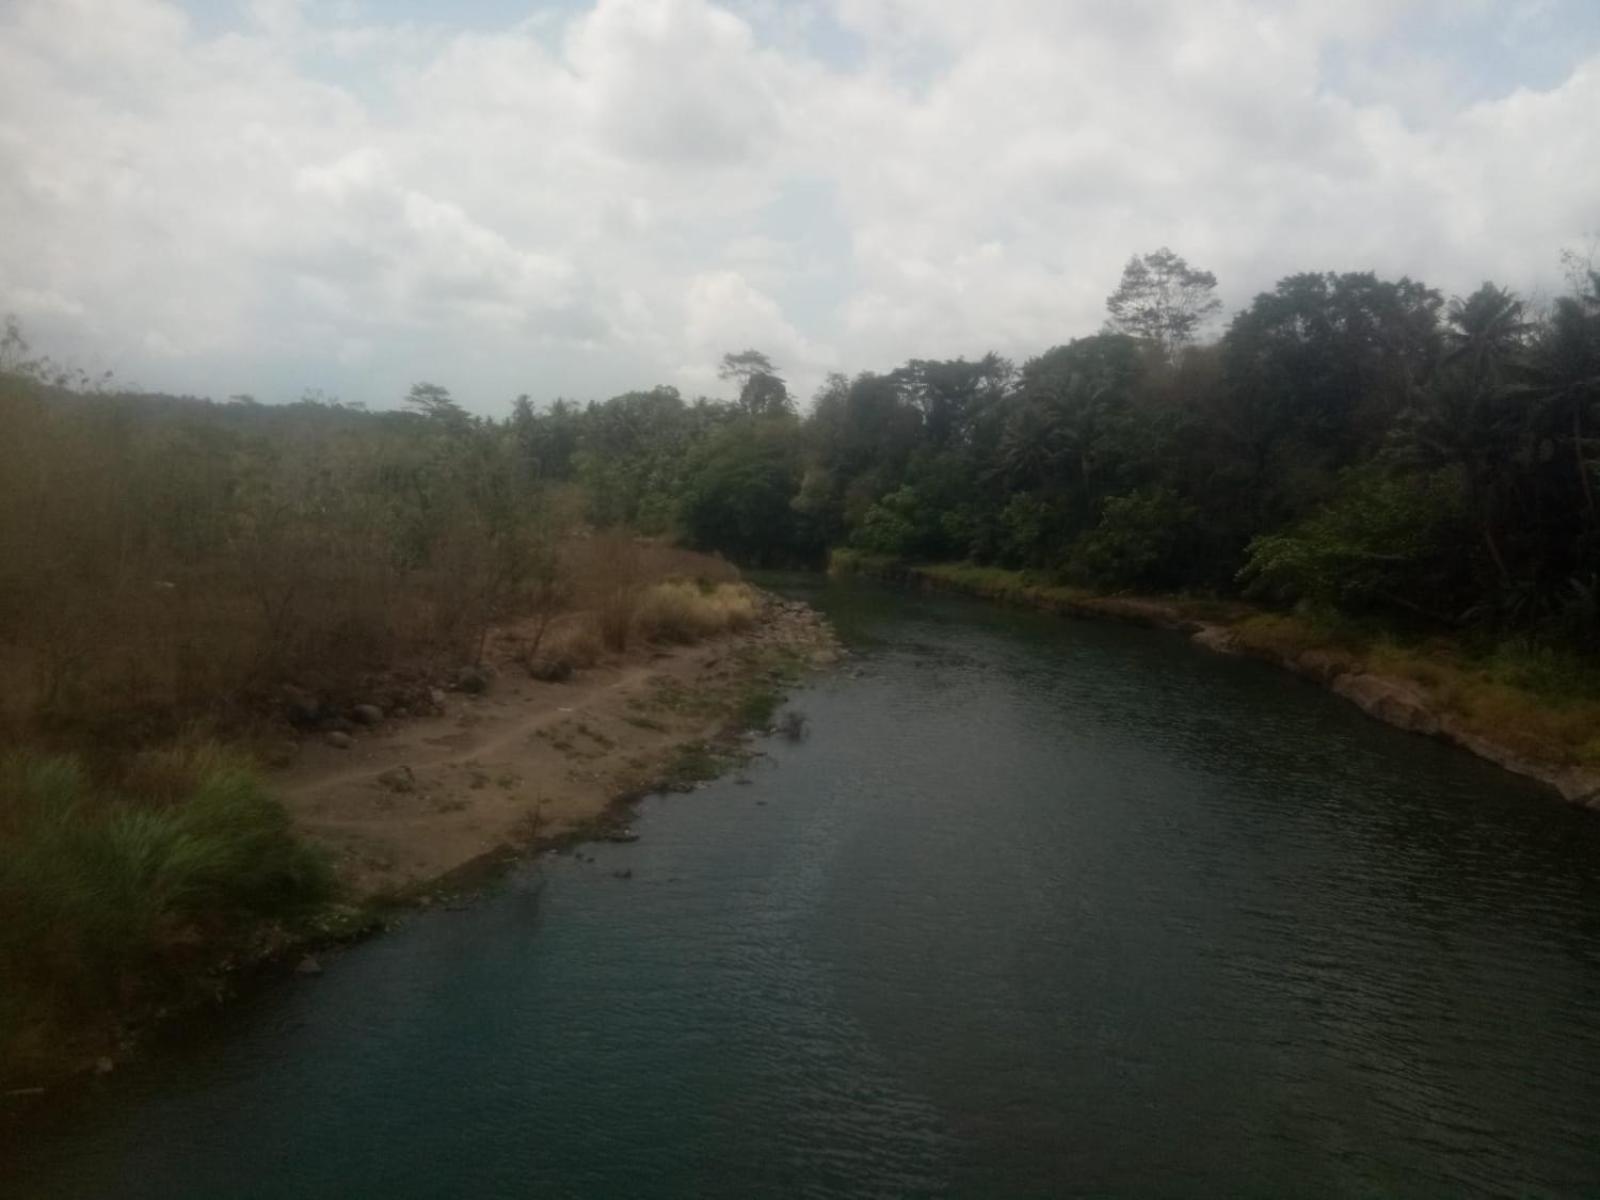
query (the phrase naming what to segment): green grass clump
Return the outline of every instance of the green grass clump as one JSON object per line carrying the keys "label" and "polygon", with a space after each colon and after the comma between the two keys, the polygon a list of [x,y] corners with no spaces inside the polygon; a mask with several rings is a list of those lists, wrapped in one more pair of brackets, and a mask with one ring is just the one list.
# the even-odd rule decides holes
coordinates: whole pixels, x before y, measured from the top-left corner
{"label": "green grass clump", "polygon": [[0,1074],[46,1060],[74,1038],[113,1023],[117,1015],[166,993],[266,922],[308,915],[333,892],[333,875],[325,858],[296,840],[284,809],[266,795],[248,768],[208,750],[194,758],[188,783],[171,755],[149,767],[164,780],[163,794],[113,789],[94,780],[78,760],[14,753],[0,762],[0,913]]}
{"label": "green grass clump", "polygon": [[709,743],[697,742],[681,747],[664,774],[663,785],[667,790],[688,791],[696,784],[717,778],[736,756]]}
{"label": "green grass clump", "polygon": [[739,725],[746,728],[763,728],[769,725],[782,701],[782,696],[778,688],[756,684],[752,686],[739,697],[734,716]]}

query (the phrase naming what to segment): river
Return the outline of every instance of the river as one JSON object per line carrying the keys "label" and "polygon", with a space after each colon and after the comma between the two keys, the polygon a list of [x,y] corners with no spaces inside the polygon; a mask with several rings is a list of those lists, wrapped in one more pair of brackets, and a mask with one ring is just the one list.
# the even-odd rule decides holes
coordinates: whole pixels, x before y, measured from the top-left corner
{"label": "river", "polygon": [[274,984],[189,1029],[71,1104],[0,1134],[8,1196],[183,1198],[873,1195],[1573,1195],[1600,1190],[1600,818],[1451,748],[1373,723],[1343,701],[1267,665],[1202,653],[1174,634],[1055,618],[856,584],[789,583],[832,616],[854,653],[844,669],[811,679],[790,700],[808,719],[808,738],[758,740],[763,758],[699,791],[643,803],[637,842],[523,866],[465,910],[429,912],[330,961],[324,976]]}

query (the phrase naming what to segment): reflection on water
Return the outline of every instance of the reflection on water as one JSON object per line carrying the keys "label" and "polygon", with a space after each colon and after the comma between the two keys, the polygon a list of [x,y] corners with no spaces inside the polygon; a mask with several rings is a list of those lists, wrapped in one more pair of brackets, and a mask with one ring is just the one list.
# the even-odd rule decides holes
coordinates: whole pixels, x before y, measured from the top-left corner
{"label": "reflection on water", "polygon": [[1263,665],[1205,655],[1174,636],[848,586],[793,583],[829,611],[860,655],[795,698],[811,720],[808,741],[769,743],[751,778],[645,804],[639,844],[596,848],[593,866],[562,859],[514,874],[496,896],[462,913],[430,913],[334,962],[325,976],[270,989],[64,1112],[6,1136],[0,1155],[24,1195],[142,1197],[1058,1194],[1576,1194],[1600,1182],[1600,820],[1449,748],[1376,725],[1339,700]]}

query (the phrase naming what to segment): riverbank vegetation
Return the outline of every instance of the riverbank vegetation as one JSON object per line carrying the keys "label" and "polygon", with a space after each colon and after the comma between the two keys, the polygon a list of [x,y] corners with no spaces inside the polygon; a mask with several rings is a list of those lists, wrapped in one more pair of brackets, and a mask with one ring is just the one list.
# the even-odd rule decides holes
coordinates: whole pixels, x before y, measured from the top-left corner
{"label": "riverbank vegetation", "polygon": [[264,937],[285,936],[319,911],[333,893],[333,876],[326,858],[294,837],[283,808],[269,797],[247,763],[212,743],[136,754],[116,776],[97,775],[78,759],[13,751],[0,761],[0,912],[0,979],[0,1073],[26,1073],[106,1051],[115,1037],[114,1018],[160,1001],[180,1001],[207,987],[220,964]]}

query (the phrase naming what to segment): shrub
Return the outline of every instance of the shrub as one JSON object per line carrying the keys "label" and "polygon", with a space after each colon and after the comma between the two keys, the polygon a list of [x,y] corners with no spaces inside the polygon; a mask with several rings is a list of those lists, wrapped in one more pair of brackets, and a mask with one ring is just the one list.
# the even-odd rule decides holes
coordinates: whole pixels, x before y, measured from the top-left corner
{"label": "shrub", "polygon": [[686,644],[750,625],[756,617],[756,604],[750,589],[742,584],[717,584],[706,590],[692,582],[674,581],[654,585],[641,593],[635,616],[638,632],[647,639]]}
{"label": "shrub", "polygon": [[554,626],[544,639],[541,651],[542,657],[579,669],[593,666],[602,657],[604,646],[596,620],[590,613],[575,615]]}
{"label": "shrub", "polygon": [[1168,489],[1156,488],[1106,498],[1098,525],[1075,542],[1068,563],[1068,574],[1075,580],[1103,588],[1143,587],[1164,588],[1176,585],[1185,575],[1185,550],[1197,513]]}
{"label": "shrub", "polygon": [[174,789],[188,771],[191,783],[180,792],[138,798],[100,786],[76,759],[15,754],[0,762],[0,833],[8,850],[0,862],[0,981],[0,1062],[13,1061],[45,1042],[51,1029],[93,1024],[133,999],[171,987],[200,954],[219,952],[261,921],[302,916],[331,895],[334,880],[327,860],[295,839],[285,810],[266,795],[249,769],[209,748],[149,760],[142,770]]}

